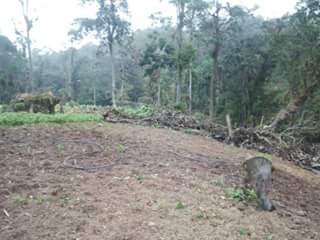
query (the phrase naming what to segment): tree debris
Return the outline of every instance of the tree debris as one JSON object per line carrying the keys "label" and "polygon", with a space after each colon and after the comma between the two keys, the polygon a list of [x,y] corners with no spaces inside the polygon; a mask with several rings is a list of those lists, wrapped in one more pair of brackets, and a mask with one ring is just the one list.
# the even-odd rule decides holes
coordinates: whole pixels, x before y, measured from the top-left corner
{"label": "tree debris", "polygon": [[10,216],[8,212],[5,210],[7,209],[3,209],[3,213],[9,218]]}
{"label": "tree debris", "polygon": [[181,112],[166,110],[162,110],[154,113],[151,117],[143,118],[135,116],[131,116],[114,108],[108,108],[104,114],[103,114],[105,121],[116,123],[139,124],[137,125],[164,127],[176,130],[190,129],[191,130],[200,130],[203,134],[211,137],[221,142],[234,145],[241,148],[252,149],[268,154],[273,154],[286,160],[291,161],[300,166],[316,173],[320,173],[320,132],[313,129],[292,128],[280,133],[275,133],[267,128],[245,128],[241,127],[232,130],[232,138],[230,138],[230,131],[227,126],[211,123],[213,122],[200,121],[189,115],[184,114]]}

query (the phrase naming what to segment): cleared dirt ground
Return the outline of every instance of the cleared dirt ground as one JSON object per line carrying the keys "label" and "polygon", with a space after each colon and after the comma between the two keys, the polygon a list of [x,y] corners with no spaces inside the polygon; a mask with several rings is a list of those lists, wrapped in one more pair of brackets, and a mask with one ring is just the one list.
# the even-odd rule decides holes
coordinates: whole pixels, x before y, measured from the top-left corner
{"label": "cleared dirt ground", "polygon": [[[23,239],[40,239],[127,240],[173,239],[190,240],[200,239],[221,240],[247,239],[268,240],[320,239],[320,177],[273,158],[275,166],[273,198],[278,210],[270,213],[257,211],[254,204],[237,203],[225,198],[224,190],[228,187],[241,185],[241,162],[249,156],[253,156],[258,153],[227,146],[207,138],[169,130],[125,125],[70,124],[66,125],[42,125],[22,127],[0,127],[0,240]],[[175,208],[180,201],[184,207],[181,209]],[[69,168],[74,165],[85,170]]]}

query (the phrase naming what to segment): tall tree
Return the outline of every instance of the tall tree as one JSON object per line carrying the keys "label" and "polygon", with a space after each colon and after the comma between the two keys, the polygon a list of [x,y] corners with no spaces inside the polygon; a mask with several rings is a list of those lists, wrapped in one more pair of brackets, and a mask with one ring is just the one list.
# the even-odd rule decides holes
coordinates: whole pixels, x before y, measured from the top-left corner
{"label": "tall tree", "polygon": [[[186,25],[189,31],[189,43],[187,47],[189,50],[193,48],[194,36],[196,30],[199,26],[199,22],[201,14],[203,13],[205,9],[207,9],[208,5],[207,3],[201,0],[191,0],[189,5],[187,6],[186,17]],[[193,83],[193,68],[194,54],[192,54],[189,59],[188,68],[188,82],[189,88],[188,86],[189,93],[188,91],[189,99],[189,114],[193,113],[192,112],[192,100],[193,100],[192,96],[193,92],[192,93]]]}
{"label": "tall tree", "polygon": [[116,84],[115,61],[115,53],[114,48],[116,43],[121,44],[125,36],[129,35],[130,31],[130,24],[123,16],[128,14],[128,5],[126,0],[82,0],[83,3],[95,3],[98,5],[98,9],[95,19],[83,18],[75,20],[80,26],[78,30],[70,32],[79,38],[83,37],[83,34],[87,34],[91,32],[95,32],[96,36],[100,41],[100,45],[99,52],[109,52],[111,59],[112,92],[112,102],[113,106],[117,106],[117,101]]}
{"label": "tall tree", "polygon": [[177,48],[177,69],[176,90],[176,103],[178,106],[181,102],[181,87],[183,75],[183,67],[181,61],[181,56],[183,49],[183,45],[184,41],[183,32],[185,26],[185,22],[186,6],[190,1],[191,0],[170,0],[169,2],[175,5],[177,14],[177,30],[176,34]]}
{"label": "tall tree", "polygon": [[30,16],[29,1],[30,0],[18,0],[21,6],[23,18],[24,19],[25,29],[23,30],[18,30],[16,27],[15,31],[22,44],[24,49],[26,48],[27,50],[28,70],[27,75],[28,81],[30,85],[30,92],[34,91],[33,71],[32,50],[32,46],[31,35],[30,33],[33,27],[33,24],[35,20]]}
{"label": "tall tree", "polygon": [[213,0],[211,7],[211,13],[209,13],[211,16],[211,20],[210,22],[213,40],[212,47],[212,51],[211,55],[213,60],[213,69],[212,76],[210,81],[209,94],[209,109],[210,119],[213,120],[216,115],[216,106],[218,85],[219,85],[221,81],[220,64],[220,54],[222,46],[222,33],[223,35],[222,29],[223,21],[221,15],[223,8],[222,4],[217,0]]}
{"label": "tall tree", "polygon": [[23,81],[23,73],[24,65],[23,56],[19,53],[14,45],[7,37],[0,35],[0,90],[1,88],[0,95],[0,103],[8,103],[14,96],[16,94],[22,91],[24,88],[25,83]]}
{"label": "tall tree", "polygon": [[290,17],[286,24],[280,27],[276,26],[278,29],[276,32],[275,50],[278,56],[278,62],[282,67],[287,77],[289,85],[289,91],[290,99],[288,105],[279,112],[270,126],[274,130],[278,128],[280,124],[287,121],[293,114],[298,112],[304,104],[320,87],[320,55],[319,51],[320,43],[319,41],[320,37],[320,2],[317,0],[302,0],[297,6],[297,11],[294,15]]}
{"label": "tall tree", "polygon": [[64,54],[65,54],[63,63],[64,67],[63,65],[65,76],[65,95],[66,99],[70,99],[74,100],[73,96],[72,86],[74,74],[75,62],[75,57],[76,49],[74,48],[70,48],[66,50]]}
{"label": "tall tree", "polygon": [[165,39],[159,36],[158,32],[155,31],[151,36],[150,34],[150,40],[151,40],[143,54],[140,64],[145,68],[145,76],[149,77],[150,81],[149,82],[149,91],[154,104],[155,103],[160,107],[162,102],[161,99],[161,95],[162,91],[161,86],[161,75],[162,69],[165,69],[173,65],[174,56],[173,58],[174,48]]}

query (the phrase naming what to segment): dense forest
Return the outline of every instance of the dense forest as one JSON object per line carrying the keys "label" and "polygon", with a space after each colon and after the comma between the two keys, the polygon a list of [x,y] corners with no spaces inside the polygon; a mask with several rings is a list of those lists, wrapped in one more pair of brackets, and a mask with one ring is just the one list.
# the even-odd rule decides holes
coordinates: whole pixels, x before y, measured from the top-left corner
{"label": "dense forest", "polygon": [[[97,10],[95,19],[84,18],[76,19],[69,35],[70,42],[77,43],[86,38],[98,40],[99,44],[88,44],[78,48],[71,48],[57,52],[33,48],[31,39],[35,16],[28,15],[28,11],[24,10],[25,30],[16,30],[16,40],[12,42],[5,36],[0,36],[0,102],[4,104],[9,103],[18,93],[50,91],[60,98],[81,104],[100,105],[119,105],[130,102],[138,102],[152,105],[178,109],[188,113],[205,114],[215,121],[223,120],[228,113],[237,126],[254,126],[269,123],[276,129],[281,123],[315,126],[320,118],[320,100],[320,2],[316,0],[302,0],[297,3],[295,13],[276,19],[267,20],[255,15],[255,10],[214,1],[196,0],[175,0],[169,1],[177,11],[176,19],[165,18],[159,13],[151,13],[152,27],[144,30],[132,31],[127,15],[131,9],[125,0],[107,1],[82,0],[83,7],[96,3]],[[22,0],[22,9],[26,8]]]}

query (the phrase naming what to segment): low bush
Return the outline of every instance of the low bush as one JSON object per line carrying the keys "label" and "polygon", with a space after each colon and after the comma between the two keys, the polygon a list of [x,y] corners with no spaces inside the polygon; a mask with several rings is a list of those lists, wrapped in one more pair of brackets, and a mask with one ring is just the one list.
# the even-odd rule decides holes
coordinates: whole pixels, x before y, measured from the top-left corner
{"label": "low bush", "polygon": [[141,105],[143,106],[135,107],[128,107],[130,106],[125,107],[121,107],[117,109],[120,112],[122,112],[132,117],[144,118],[149,117],[153,115],[155,110],[151,107],[147,105]]}
{"label": "low bush", "polygon": [[238,188],[229,188],[225,190],[225,196],[229,199],[231,199],[240,202],[252,202],[257,200],[257,196],[255,191],[250,189]]}

